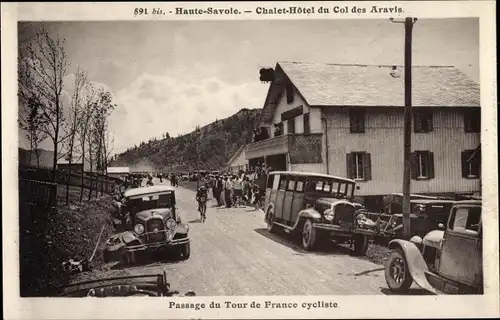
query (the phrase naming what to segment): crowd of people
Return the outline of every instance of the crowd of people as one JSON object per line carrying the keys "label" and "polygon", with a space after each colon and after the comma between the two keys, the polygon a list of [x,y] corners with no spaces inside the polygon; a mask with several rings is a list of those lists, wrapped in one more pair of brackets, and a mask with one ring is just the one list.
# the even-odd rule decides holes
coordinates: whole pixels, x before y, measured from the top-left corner
{"label": "crowd of people", "polygon": [[[262,208],[265,195],[265,191],[267,175],[272,168],[264,164],[246,171],[241,170],[237,173],[222,173],[218,175],[208,175],[199,177],[201,183],[213,197],[219,207],[224,206],[228,208],[233,207],[248,206],[252,206],[256,209]],[[138,175],[130,175],[123,178],[124,182],[122,187],[138,187],[142,186],[142,177]],[[164,178],[169,178],[171,186],[178,187],[181,176],[176,174],[172,174],[165,176],[160,173],[155,176],[160,179],[161,184]],[[152,185],[153,174],[146,174],[147,181],[145,185]]]}
{"label": "crowd of people", "polygon": [[252,206],[256,209],[262,208],[265,191],[265,187],[267,175],[271,168],[265,166],[257,167],[253,170],[244,171],[240,171],[236,174],[223,174],[216,176],[210,176],[205,179],[206,186],[212,191],[213,198],[217,201],[217,206],[224,206],[228,208],[232,207],[247,206]]}

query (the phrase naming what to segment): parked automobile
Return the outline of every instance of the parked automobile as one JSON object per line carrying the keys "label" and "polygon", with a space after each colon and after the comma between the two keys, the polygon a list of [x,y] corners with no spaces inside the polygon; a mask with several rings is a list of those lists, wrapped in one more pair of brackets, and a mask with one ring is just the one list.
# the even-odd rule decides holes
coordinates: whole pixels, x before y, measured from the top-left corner
{"label": "parked automobile", "polygon": [[193,291],[189,291],[184,294],[178,292],[170,289],[170,285],[167,281],[166,273],[164,271],[163,274],[139,275],[103,278],[93,280],[77,282],[61,288],[59,297],[97,297],[101,298],[106,297],[138,297],[142,296],[161,297],[184,296],[193,296],[197,295]]}
{"label": "parked automobile", "polygon": [[[398,214],[402,212],[403,206],[403,193],[391,193],[383,198],[382,212],[386,214]],[[420,200],[441,201],[439,200],[448,201],[452,201],[456,199],[450,198],[451,197],[432,196],[416,194],[410,194],[410,199],[411,203],[415,203],[414,207],[419,204]]]}
{"label": "parked automobile", "polygon": [[[411,236],[416,235],[423,237],[429,232],[437,228],[439,224],[444,224],[448,219],[449,213],[452,206],[455,202],[451,198],[443,197],[428,196],[413,194],[410,197],[410,230]],[[381,230],[383,234],[391,234],[397,238],[401,238],[403,231],[403,216],[402,211],[403,195],[399,193],[395,193],[384,197],[384,210],[385,217],[380,215]],[[369,214],[369,218],[376,219],[377,214]]]}
{"label": "parked automobile", "polygon": [[368,247],[369,238],[377,234],[375,223],[362,214],[358,213],[359,205],[353,204],[353,197],[355,186],[354,180],[321,174],[300,172],[270,172],[267,178],[265,200],[265,219],[268,231],[273,232],[278,228],[283,228],[286,232],[301,235],[302,245],[306,250],[312,250],[319,241],[332,239],[339,243],[348,243],[352,245],[356,255],[364,255]]}
{"label": "parked automobile", "polygon": [[188,259],[190,255],[190,239],[188,235],[189,229],[188,225],[182,222],[175,199],[175,189],[169,186],[159,185],[157,186],[129,189],[124,193],[121,208],[121,213],[127,216],[124,229],[127,230],[113,235],[107,240],[104,255],[104,261],[121,260],[125,263],[134,263],[140,258],[154,251],[162,250],[164,252],[174,251],[181,259]]}
{"label": "parked automobile", "polygon": [[390,290],[399,293],[406,293],[414,282],[421,288],[433,294],[483,294],[482,233],[482,202],[477,200],[469,200],[467,201],[457,201],[451,208],[448,221],[440,226],[442,230],[433,230],[423,237],[415,236],[408,241],[399,239],[393,240],[388,244],[392,251],[385,267],[385,279]]}

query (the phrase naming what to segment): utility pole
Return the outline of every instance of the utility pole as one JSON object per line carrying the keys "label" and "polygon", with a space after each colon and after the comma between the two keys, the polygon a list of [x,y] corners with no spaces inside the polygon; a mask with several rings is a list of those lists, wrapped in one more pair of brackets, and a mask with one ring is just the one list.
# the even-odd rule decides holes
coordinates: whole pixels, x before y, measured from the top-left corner
{"label": "utility pole", "polygon": [[[403,159],[404,163],[403,182],[403,234],[407,240],[410,236],[410,221],[411,206],[410,202],[411,186],[411,141],[412,119],[412,48],[412,38],[413,24],[418,20],[415,18],[407,17],[404,22],[405,28],[404,73],[405,85],[404,94],[405,98],[404,119],[404,154]],[[395,22],[392,18],[391,22]]]}

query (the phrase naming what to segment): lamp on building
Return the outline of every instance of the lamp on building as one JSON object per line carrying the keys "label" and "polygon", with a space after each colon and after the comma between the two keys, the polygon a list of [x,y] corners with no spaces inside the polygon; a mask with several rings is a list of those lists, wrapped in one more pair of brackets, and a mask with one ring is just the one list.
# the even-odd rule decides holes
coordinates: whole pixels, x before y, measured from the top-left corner
{"label": "lamp on building", "polygon": [[400,78],[401,76],[401,71],[396,67],[398,66],[393,66],[391,70],[390,75],[394,78]]}

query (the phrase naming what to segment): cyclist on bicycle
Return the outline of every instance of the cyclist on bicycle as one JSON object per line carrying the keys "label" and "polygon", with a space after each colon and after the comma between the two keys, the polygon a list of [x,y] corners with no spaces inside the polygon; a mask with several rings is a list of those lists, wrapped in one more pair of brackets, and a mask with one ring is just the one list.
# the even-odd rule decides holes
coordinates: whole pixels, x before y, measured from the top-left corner
{"label": "cyclist on bicycle", "polygon": [[202,196],[204,199],[206,203],[208,197],[208,193],[207,189],[205,185],[201,185],[203,186],[200,186],[196,194],[196,199],[198,203],[198,211],[201,212]]}

